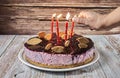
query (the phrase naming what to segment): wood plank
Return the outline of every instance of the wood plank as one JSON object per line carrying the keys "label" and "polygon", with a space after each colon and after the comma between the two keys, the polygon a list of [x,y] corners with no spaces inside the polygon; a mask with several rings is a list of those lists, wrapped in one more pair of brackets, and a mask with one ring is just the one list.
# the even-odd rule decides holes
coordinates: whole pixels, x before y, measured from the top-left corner
{"label": "wood plank", "polygon": [[1,0],[1,3],[64,3],[68,2],[71,3],[69,2],[74,3],[91,3],[89,2],[94,3],[109,3],[116,2],[116,3],[120,2],[119,0],[73,0],[75,1],[67,0],[63,1],[65,0],[53,0],[55,1],[47,0]]}
{"label": "wood plank", "polygon": [[[65,29],[64,28],[64,26],[65,16],[68,11],[71,12],[71,16],[74,16],[75,14],[79,14],[80,11],[84,9],[84,8],[57,8],[53,7],[55,8],[46,7],[48,8],[44,7],[33,7],[29,6],[31,4],[24,4],[28,6],[30,7],[23,6],[22,4],[19,5],[23,7],[14,7],[16,6],[11,7],[5,6],[7,7],[1,7],[0,10],[1,10],[0,15],[0,29],[3,31],[0,31],[0,34],[35,34],[41,30],[45,31],[49,31],[50,29],[50,25],[51,15],[56,12],[58,14],[62,13],[64,15],[61,21],[62,21],[60,25],[61,30]],[[77,32],[77,33],[86,34],[113,34],[120,33],[120,28],[119,26],[110,30],[110,31],[103,30],[101,31],[92,31],[88,28],[90,27],[79,27],[81,26],[76,24],[76,28],[75,28]],[[112,11],[114,9],[104,9],[106,8],[101,9],[97,9],[93,8],[95,9],[89,9],[90,10],[104,14],[106,14]],[[88,9],[88,8],[84,10],[87,10],[88,12]],[[47,12],[49,11],[49,13],[45,13]],[[16,3],[15,5],[17,5]],[[38,5],[40,5],[39,3]],[[44,3],[43,5],[45,5]],[[70,5],[69,3],[68,5]],[[9,15],[8,13],[9,11]]]}
{"label": "wood plank", "polygon": [[118,7],[120,4],[117,2],[113,2],[109,3],[105,2],[107,3],[102,2],[104,3],[100,2],[102,3],[97,3],[93,2],[95,3],[91,2],[87,3],[82,3],[78,2],[74,3],[68,2],[64,2],[66,3],[22,3],[14,4],[16,3],[10,4],[0,4],[0,6],[4,6],[11,7],[11,6],[18,7],[24,7],[22,6],[27,7],[32,7],[30,6],[39,7],[61,7],[59,8],[66,7],[67,8],[72,7],[76,8],[83,7],[102,7],[100,8],[105,7],[103,8],[109,7],[107,8],[112,7]]}
{"label": "wood plank", "polygon": [[22,47],[23,49],[23,45],[24,41],[28,38],[20,36],[16,36],[14,39],[5,51],[5,53],[1,56],[0,61],[0,71],[1,69],[0,74],[0,78],[3,78],[7,72],[11,67],[15,61],[19,52],[21,49]]}
{"label": "wood plank", "polygon": [[[0,29],[1,28],[0,34],[36,34],[40,31],[50,32],[50,26],[51,22],[50,21],[46,21],[32,20],[18,19],[15,21],[11,21],[11,22],[7,24],[8,23],[2,22]],[[88,26],[87,28],[86,26],[84,27],[80,25],[76,24],[75,23],[75,30],[74,28],[76,34],[77,33],[81,34],[79,33],[84,34],[115,34],[120,33],[120,26],[117,26],[117,27],[105,30],[105,29],[97,31],[91,31]],[[65,22],[63,22],[61,21],[59,25],[60,31],[63,31],[63,33],[65,28],[64,25],[65,27]],[[69,30],[70,28],[72,26],[69,26]]]}
{"label": "wood plank", "polygon": [[[18,59],[16,54],[13,64],[11,66],[11,68],[10,66],[8,70],[7,68],[6,73],[2,73],[5,74],[0,78],[17,78],[15,77],[20,78],[20,75],[24,73],[26,72],[24,70],[30,71],[31,69],[29,67],[25,66],[23,68],[23,65],[22,67],[23,63],[21,63]],[[26,77],[30,78],[30,75],[29,77],[26,73]],[[22,77],[22,78],[26,78],[25,77],[23,74]],[[22,49],[20,51],[22,51],[23,47]],[[18,54],[19,52],[19,51],[17,52]],[[28,74],[30,73],[28,72],[27,72]],[[4,70],[2,70],[4,71],[6,71]],[[13,59],[12,58],[12,60],[13,60]]]}
{"label": "wood plank", "polygon": [[108,41],[111,45],[116,51],[116,55],[117,53],[119,56],[120,52],[120,34],[116,34],[118,35],[111,35],[105,36]]}
{"label": "wood plank", "polygon": [[[37,70],[34,69],[27,66],[22,63],[21,62],[17,57],[17,55],[15,61],[13,64],[10,69],[8,69],[6,73],[3,77],[6,78],[45,78],[44,75],[45,77],[45,73],[41,71]],[[23,49],[23,48],[22,47],[22,49]],[[22,51],[22,50],[21,49],[21,51]],[[50,77],[49,76],[49,78],[50,78]]]}
{"label": "wood plank", "polygon": [[[93,40],[95,44],[96,49],[97,49],[101,56],[100,60],[99,61],[101,66],[103,70],[106,75],[107,78],[119,78],[120,77],[119,70],[120,70],[119,66],[120,62],[119,57],[120,59],[119,55],[116,55],[114,54],[116,50],[111,46],[113,45],[110,45],[110,44],[103,35],[102,37],[100,36],[95,36],[90,38],[94,39]],[[105,48],[108,47],[110,48]]]}
{"label": "wood plank", "polygon": [[12,19],[12,17],[16,18],[14,17],[18,18],[22,17],[20,18],[31,18],[29,17],[34,18],[39,18],[43,17],[47,19],[49,19],[47,18],[51,19],[52,14],[55,13],[59,14],[62,13],[64,18],[66,17],[64,16],[68,13],[66,12],[70,12],[72,17],[73,16],[76,14],[80,14],[79,13],[84,10],[85,11],[94,11],[102,14],[106,14],[109,13],[115,9],[116,8],[108,8],[110,9],[106,8],[94,8],[90,9],[89,7],[87,8],[71,8],[73,7],[68,8],[64,8],[60,7],[62,8],[52,7],[53,8],[47,7],[2,7],[1,5],[0,10],[1,12],[0,13],[1,17],[0,15],[1,18],[4,17],[2,18],[7,17],[5,18],[11,17]]}
{"label": "wood plank", "polygon": [[13,39],[14,39],[15,35],[0,35],[0,56],[1,58],[2,54],[6,53],[4,52],[8,46],[9,46]]}
{"label": "wood plank", "polygon": [[120,2],[119,0],[73,0],[75,1],[71,0],[73,1],[69,0],[55,0],[57,1],[53,0],[55,1],[47,0],[4,0],[6,1],[2,0],[0,2],[3,3],[63,3],[67,2],[78,3],[78,2],[83,3],[111,3],[116,2],[116,3]]}
{"label": "wood plank", "polygon": [[98,62],[93,65],[85,68],[83,68],[79,70],[68,72],[65,73],[65,78],[97,78],[95,77],[100,78],[106,78],[106,76],[99,63]]}

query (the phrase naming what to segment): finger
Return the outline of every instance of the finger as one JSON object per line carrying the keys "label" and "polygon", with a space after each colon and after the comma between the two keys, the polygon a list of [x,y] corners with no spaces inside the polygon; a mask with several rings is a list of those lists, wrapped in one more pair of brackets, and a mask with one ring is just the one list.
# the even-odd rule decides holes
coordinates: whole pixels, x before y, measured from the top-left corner
{"label": "finger", "polygon": [[79,23],[79,18],[77,17],[72,18],[73,21]]}
{"label": "finger", "polygon": [[88,21],[87,14],[86,14],[82,12],[79,16],[80,19],[79,19],[81,23],[88,25]]}

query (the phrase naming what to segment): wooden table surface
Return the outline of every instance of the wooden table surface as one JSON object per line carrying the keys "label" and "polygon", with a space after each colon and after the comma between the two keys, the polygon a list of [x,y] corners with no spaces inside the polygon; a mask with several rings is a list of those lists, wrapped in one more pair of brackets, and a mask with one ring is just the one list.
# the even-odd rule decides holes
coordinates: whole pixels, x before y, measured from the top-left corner
{"label": "wooden table surface", "polygon": [[25,65],[19,61],[18,57],[17,57],[19,52],[23,49],[23,45],[25,41],[33,35],[0,35],[0,78],[120,78],[120,34],[116,34],[118,35],[91,35],[87,36],[89,37],[94,41],[95,45],[95,46],[100,54],[100,58],[98,62],[86,68],[85,68],[78,70],[66,72],[60,72],[58,73],[54,72],[50,72],[38,70],[31,68]]}

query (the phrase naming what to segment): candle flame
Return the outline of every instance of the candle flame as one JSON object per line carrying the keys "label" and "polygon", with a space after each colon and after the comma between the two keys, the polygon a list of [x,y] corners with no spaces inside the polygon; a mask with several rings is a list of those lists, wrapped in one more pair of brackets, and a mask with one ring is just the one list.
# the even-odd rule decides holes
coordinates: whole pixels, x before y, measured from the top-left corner
{"label": "candle flame", "polygon": [[69,20],[70,16],[70,15],[69,11],[66,16],[66,19]]}
{"label": "candle flame", "polygon": [[55,12],[52,16],[52,18],[55,18],[56,14]]}
{"label": "candle flame", "polygon": [[57,17],[58,20],[62,15],[63,14],[59,14]]}

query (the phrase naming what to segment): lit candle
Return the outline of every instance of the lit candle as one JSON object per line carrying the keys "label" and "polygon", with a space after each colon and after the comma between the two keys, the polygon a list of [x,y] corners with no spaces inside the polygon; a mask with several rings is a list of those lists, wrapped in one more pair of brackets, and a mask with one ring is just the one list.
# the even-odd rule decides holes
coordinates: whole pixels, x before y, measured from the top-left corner
{"label": "lit candle", "polygon": [[57,17],[56,24],[56,29],[57,33],[56,31],[57,37],[57,44],[60,44],[60,40],[59,33],[59,19],[62,15],[63,14],[59,14]]}
{"label": "lit candle", "polygon": [[66,21],[65,33],[65,40],[67,40],[67,36],[68,26],[68,21]]}
{"label": "lit candle", "polygon": [[52,19],[51,26],[51,41],[53,37],[53,31],[54,23],[54,19],[56,15],[56,14],[55,12],[52,16],[52,17],[51,21]]}
{"label": "lit candle", "polygon": [[77,16],[75,15],[72,20],[71,32],[69,33],[71,33],[70,36],[71,38],[73,34],[74,24],[74,18]]}
{"label": "lit candle", "polygon": [[66,16],[66,21],[67,19],[65,29],[65,42],[67,39],[68,33],[67,35],[68,27],[68,21],[70,17],[70,13],[68,12]]}

